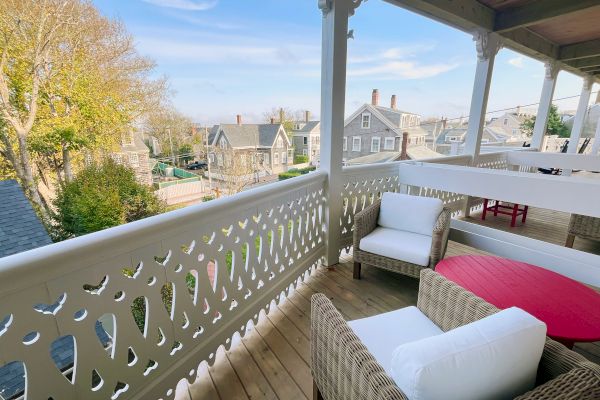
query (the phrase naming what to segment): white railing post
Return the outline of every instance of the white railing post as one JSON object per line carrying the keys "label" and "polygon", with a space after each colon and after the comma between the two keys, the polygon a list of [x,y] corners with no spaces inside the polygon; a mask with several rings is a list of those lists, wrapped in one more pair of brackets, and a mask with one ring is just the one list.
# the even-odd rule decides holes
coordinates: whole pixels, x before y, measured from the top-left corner
{"label": "white railing post", "polygon": [[600,117],[597,122],[595,135],[594,142],[592,147],[591,154],[594,155],[598,156],[600,154],[598,154],[600,150]]}
{"label": "white railing post", "polygon": [[[480,151],[489,93],[495,59],[497,53],[501,46],[501,42],[499,36],[494,33],[480,30],[475,32],[473,36],[476,46],[478,60],[476,70],[468,123],[465,145],[464,154],[471,156],[473,165],[476,164]],[[463,212],[464,217],[469,217],[470,205],[470,198],[467,196]]]}
{"label": "white railing post", "polygon": [[318,4],[323,13],[322,34],[322,65],[321,88],[321,129],[320,168],[327,173],[326,193],[328,202],[325,214],[325,220],[327,228],[326,237],[326,265],[333,265],[339,262],[339,250],[341,246],[341,232],[340,225],[342,210],[342,156],[345,104],[347,53],[348,27],[348,20],[362,1],[346,0],[319,0]]}
{"label": "white railing post", "polygon": [[577,110],[574,119],[568,146],[567,153],[577,153],[577,151],[582,132],[589,103],[593,81],[592,77],[584,77],[583,84]]}
{"label": "white railing post", "polygon": [[559,69],[558,64],[554,61],[548,61],[545,66],[545,76],[539,105],[532,136],[531,147],[541,151],[543,141],[547,126],[548,119],[550,112]]}

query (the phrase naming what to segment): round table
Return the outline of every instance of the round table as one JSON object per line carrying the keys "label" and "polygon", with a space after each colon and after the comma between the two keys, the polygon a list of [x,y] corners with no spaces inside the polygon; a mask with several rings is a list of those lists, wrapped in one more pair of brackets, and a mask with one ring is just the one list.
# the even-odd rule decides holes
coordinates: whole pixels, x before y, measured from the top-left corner
{"label": "round table", "polygon": [[576,342],[592,342],[600,340],[600,294],[592,289],[578,282],[559,274],[540,267],[517,261],[491,256],[466,255],[446,258],[439,263],[434,270],[442,275],[490,303],[501,309],[516,306],[526,311],[547,324],[547,335],[570,347]]}

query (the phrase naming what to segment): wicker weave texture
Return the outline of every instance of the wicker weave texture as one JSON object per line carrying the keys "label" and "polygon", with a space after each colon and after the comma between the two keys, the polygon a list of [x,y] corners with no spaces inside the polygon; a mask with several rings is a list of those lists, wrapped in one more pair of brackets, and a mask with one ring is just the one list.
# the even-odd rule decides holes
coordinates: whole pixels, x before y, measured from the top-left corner
{"label": "wicker weave texture", "polygon": [[[327,297],[322,294],[316,294],[312,297],[311,332],[312,373],[316,384],[325,400],[405,399],[405,396],[365,347]],[[600,375],[600,367],[555,341],[547,339],[538,370],[538,388],[518,397],[518,400],[567,399],[598,399],[596,386]],[[422,269],[420,279],[417,307],[443,330],[447,331],[498,312],[497,308],[433,271],[429,269]]]}
{"label": "wicker weave texture", "polygon": [[571,217],[568,229],[568,233],[575,236],[588,239],[595,240],[600,240],[600,218],[593,217],[575,214],[574,213]]}
{"label": "wicker weave texture", "polygon": [[[426,267],[360,250],[360,240],[369,234],[376,228],[381,204],[381,200],[379,200],[355,215],[355,223],[353,237],[353,255],[355,262],[373,266],[417,278],[419,278],[421,270]],[[451,210],[445,207],[440,214],[437,220],[432,233],[432,245],[428,267],[433,269],[444,256],[446,251],[451,217]]]}

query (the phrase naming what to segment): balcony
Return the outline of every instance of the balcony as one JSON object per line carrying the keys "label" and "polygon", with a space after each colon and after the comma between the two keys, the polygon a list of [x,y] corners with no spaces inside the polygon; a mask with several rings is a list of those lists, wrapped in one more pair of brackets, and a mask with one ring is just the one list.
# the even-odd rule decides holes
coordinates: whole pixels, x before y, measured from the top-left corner
{"label": "balcony", "polygon": [[[0,366],[9,366],[18,379],[1,396],[9,398],[48,399],[180,399],[312,398],[309,349],[310,295],[323,291],[347,319],[361,318],[416,303],[417,280],[366,267],[363,280],[353,281],[350,268],[353,216],[388,191],[440,198],[454,212],[447,256],[476,253],[491,253],[535,264],[600,288],[600,249],[597,242],[577,241],[575,249],[563,248],[570,212],[600,218],[597,202],[600,182],[593,174],[570,173],[574,170],[599,171],[598,156],[544,154],[539,152],[556,77],[553,63],[545,82],[531,150],[480,154],[482,122],[485,118],[493,49],[480,48],[497,43],[493,31],[478,32],[479,57],[465,155],[428,160],[342,167],[347,22],[362,0],[319,1],[324,17],[320,169],[308,175],[256,188],[239,194],[0,259]],[[511,230],[504,219],[479,220],[483,198],[502,199],[532,206],[528,224]],[[474,28],[474,15],[460,17],[425,1],[390,1],[442,19],[449,18],[454,25]],[[532,54],[544,47],[547,56],[562,54],[561,49],[529,43],[530,36],[503,34],[509,44]],[[574,349],[593,361],[600,362],[600,343],[577,344]],[[546,176],[535,173],[538,166],[562,169],[562,176]],[[581,95],[589,100],[591,85],[585,84]],[[56,359],[60,345],[70,358]],[[573,138],[576,144],[582,127],[575,124]],[[569,62],[562,67],[580,72],[575,63]],[[586,107],[577,110],[581,122]],[[581,51],[569,47],[564,54]]]}

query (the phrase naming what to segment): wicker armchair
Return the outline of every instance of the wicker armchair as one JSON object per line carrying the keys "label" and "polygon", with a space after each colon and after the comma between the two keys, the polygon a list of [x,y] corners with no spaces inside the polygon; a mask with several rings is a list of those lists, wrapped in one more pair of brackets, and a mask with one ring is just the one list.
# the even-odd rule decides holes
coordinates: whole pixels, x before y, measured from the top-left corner
{"label": "wicker armchair", "polygon": [[568,229],[568,234],[565,246],[572,248],[574,243],[575,237],[579,237],[593,240],[600,241],[600,218],[593,217],[575,214],[572,213]]}
{"label": "wicker armchair", "polygon": [[[360,244],[361,240],[375,229],[377,225],[381,203],[381,199],[374,203],[355,215],[354,220],[353,245],[354,269],[353,275],[355,279],[360,279],[361,264],[366,264],[392,271],[413,277],[419,278],[423,266],[400,260],[383,256],[365,251],[360,249]],[[438,262],[443,259],[446,251],[451,217],[451,210],[444,208],[438,218],[432,233],[432,243],[428,268],[434,269]]]}
{"label": "wicker armchair", "polygon": [[[408,400],[405,395],[365,346],[326,296],[322,294],[314,294],[311,300],[311,365],[314,384],[314,399],[335,400]],[[591,400],[600,398],[600,366],[548,337],[538,369],[536,388],[518,397],[517,400],[536,400],[567,399]],[[429,269],[422,269],[421,274],[417,307],[430,319],[444,331],[464,325],[498,312],[497,308]]]}

